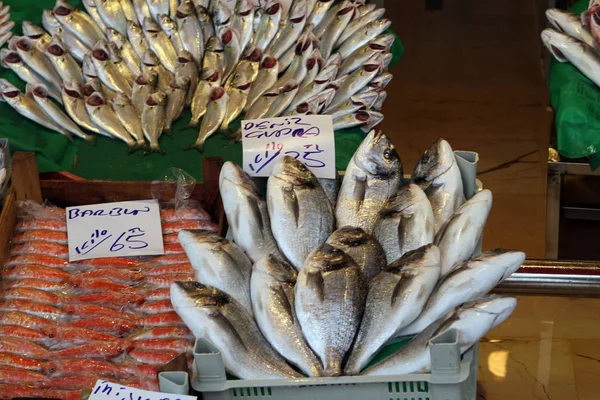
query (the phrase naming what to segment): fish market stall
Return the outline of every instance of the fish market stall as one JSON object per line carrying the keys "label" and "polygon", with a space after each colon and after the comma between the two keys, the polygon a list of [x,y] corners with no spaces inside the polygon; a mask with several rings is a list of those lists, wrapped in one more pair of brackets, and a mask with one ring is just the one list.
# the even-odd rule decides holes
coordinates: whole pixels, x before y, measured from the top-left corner
{"label": "fish market stall", "polygon": [[[402,43],[389,29],[389,22],[374,4],[353,3],[342,10],[341,3],[331,7],[332,1],[298,1],[291,9],[273,1],[266,10],[253,8],[250,1],[242,1],[234,11],[215,1],[215,7],[195,9],[186,1],[176,10],[147,9],[144,2],[136,4],[137,10],[126,8],[120,13],[94,6],[92,1],[46,1],[21,0],[1,9],[0,43],[4,43],[0,73],[7,102],[0,104],[0,137],[9,138],[13,151],[35,151],[40,172],[68,171],[85,179],[152,180],[168,167],[179,167],[201,181],[203,170],[195,148],[240,164],[242,157],[241,143],[235,144],[242,116],[248,117],[329,113],[335,115],[337,168],[343,170],[367,131],[383,120],[382,107],[391,75],[387,70],[403,53]],[[20,115],[18,100],[37,110],[37,123]],[[82,32],[66,23],[80,18],[89,29]],[[210,106],[208,114],[221,121],[202,118]],[[154,91],[167,92],[167,97],[161,95],[149,96]],[[145,154],[142,145],[148,150],[167,152]],[[106,33],[94,31],[97,26],[106,27]],[[278,32],[277,27],[287,21],[286,28]],[[344,84],[340,78],[346,75],[351,78]],[[118,92],[134,95],[129,100]],[[252,110],[250,104],[257,101],[259,105]],[[352,94],[353,104],[345,104]],[[67,84],[61,94],[61,82]],[[278,98],[273,109],[269,105]]]}

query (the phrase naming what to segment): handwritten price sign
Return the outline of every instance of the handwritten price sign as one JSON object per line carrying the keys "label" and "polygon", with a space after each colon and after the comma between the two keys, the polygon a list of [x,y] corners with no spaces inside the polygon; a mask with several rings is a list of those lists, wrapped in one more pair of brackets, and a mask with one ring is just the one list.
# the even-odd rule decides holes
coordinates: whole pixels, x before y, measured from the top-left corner
{"label": "handwritten price sign", "polygon": [[102,380],[98,380],[88,400],[197,400],[197,397],[193,396],[168,394],[148,391],[137,389]]}
{"label": "handwritten price sign", "polygon": [[72,207],[67,208],[67,222],[69,253],[69,261],[74,261],[92,258],[98,258],[122,256],[131,256],[164,254],[159,207],[157,200],[144,200]]}
{"label": "handwritten price sign", "polygon": [[317,177],[335,179],[335,149],[334,134],[331,116],[323,115],[309,115],[303,116],[285,117],[242,121],[243,162],[244,170],[252,176],[259,176],[266,177],[270,176],[276,160],[286,155],[292,156],[305,164]]}

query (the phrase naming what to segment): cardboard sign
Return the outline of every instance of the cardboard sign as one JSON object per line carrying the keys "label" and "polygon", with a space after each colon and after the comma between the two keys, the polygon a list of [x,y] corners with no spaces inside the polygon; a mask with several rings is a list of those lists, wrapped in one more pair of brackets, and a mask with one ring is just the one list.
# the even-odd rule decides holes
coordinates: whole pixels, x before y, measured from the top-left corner
{"label": "cardboard sign", "polygon": [[160,255],[164,253],[159,206],[157,200],[142,200],[71,207],[66,207],[69,256],[69,261],[73,261],[96,258],[149,255]]}
{"label": "cardboard sign", "polygon": [[89,398],[89,400],[197,400],[197,397],[193,396],[161,393],[149,391],[133,388],[102,380],[98,380],[95,385]]}
{"label": "cardboard sign", "polygon": [[292,156],[303,163],[319,178],[335,179],[335,145],[332,119],[330,115],[305,115],[242,121],[243,164],[243,168],[249,175],[254,176],[266,177],[270,176],[276,160],[286,155]]}

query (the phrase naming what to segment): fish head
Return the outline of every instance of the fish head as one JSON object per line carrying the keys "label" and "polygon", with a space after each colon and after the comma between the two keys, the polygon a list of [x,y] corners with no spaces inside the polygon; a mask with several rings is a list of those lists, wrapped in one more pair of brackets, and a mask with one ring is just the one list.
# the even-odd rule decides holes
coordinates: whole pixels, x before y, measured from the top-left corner
{"label": "fish head", "polygon": [[106,105],[106,102],[103,96],[100,92],[95,92],[86,98],[86,106],[88,106],[95,109],[96,108]]}
{"label": "fish head", "polygon": [[546,16],[548,21],[552,26],[555,29],[564,33],[565,29],[564,28],[565,24],[569,24],[575,22],[580,23],[580,17],[576,15],[557,8],[551,8],[546,10]]}
{"label": "fish head", "polygon": [[229,161],[224,163],[221,169],[219,180],[219,184],[222,185],[226,182],[229,182],[235,186],[239,190],[241,190],[251,197],[259,197],[260,193],[255,183],[247,173],[235,163]]}
{"label": "fish head", "polygon": [[123,35],[120,32],[115,29],[111,27],[107,27],[106,31],[106,35],[109,42],[117,43],[116,44],[120,47],[118,48],[122,48],[125,43],[125,39]]}
{"label": "fish head", "polygon": [[243,70],[236,72],[233,77],[231,82],[231,86],[243,91],[248,90],[249,90],[252,84],[252,82],[250,79],[246,70]]}
{"label": "fish head", "polygon": [[318,185],[318,182],[312,172],[301,162],[290,156],[285,155],[273,166],[272,175],[293,186],[314,187]]}
{"label": "fish head", "polygon": [[208,243],[212,244],[229,242],[227,240],[211,232],[204,231],[200,230],[181,230],[178,234],[178,238],[180,243],[184,247],[188,245],[200,243]]}
{"label": "fish head", "polygon": [[201,80],[209,82],[218,82],[220,78],[220,75],[218,71],[212,68],[204,68],[201,73],[200,78]]}
{"label": "fish head", "polygon": [[232,17],[232,13],[228,5],[226,5],[223,1],[219,0],[215,6],[213,12],[213,21],[216,26],[228,25]]}
{"label": "fish head", "polygon": [[465,304],[460,308],[466,309],[470,308],[483,313],[493,314],[495,317],[493,327],[497,326],[506,320],[513,312],[517,305],[517,299],[513,297],[494,295],[489,295]]}
{"label": "fish head", "polygon": [[42,37],[42,36],[47,33],[39,26],[35,24],[34,24],[30,21],[23,21],[22,24],[22,29],[23,35],[28,37],[32,39],[38,39]]}
{"label": "fish head", "polygon": [[168,15],[164,14],[160,16],[160,25],[165,32],[172,32],[177,31],[177,25]]}
{"label": "fish head", "polygon": [[403,256],[383,269],[389,272],[396,273],[417,269],[430,268],[434,268],[440,271],[441,265],[441,255],[438,247],[433,244],[427,244],[417,249],[407,252]]}
{"label": "fish head", "polygon": [[282,87],[284,88],[281,88],[280,94],[290,94],[293,92],[298,90],[299,86],[298,82],[291,80]]}
{"label": "fish head", "polygon": [[66,95],[75,100],[77,99],[81,99],[83,98],[83,94],[81,86],[78,81],[67,81],[69,82],[64,82],[63,91]]}
{"label": "fish head", "polygon": [[191,53],[189,51],[183,50],[181,51],[180,51],[178,55],[177,62],[184,65],[192,61],[193,61],[193,57]]}
{"label": "fish head", "polygon": [[132,103],[131,99],[125,94],[121,92],[118,92],[112,100],[112,103],[116,106],[123,107],[131,105]]}
{"label": "fish head", "polygon": [[297,272],[291,265],[284,261],[279,260],[278,258],[271,254],[257,261],[253,266],[252,273],[261,273],[269,276],[279,282],[292,284],[293,286],[296,282],[297,276]]}
{"label": "fish head", "polygon": [[244,51],[243,56],[242,54],[242,59],[244,59],[251,62],[259,62],[262,60],[263,56],[263,52],[261,49],[250,44],[247,47]]}
{"label": "fish head", "polygon": [[206,8],[201,6],[197,6],[195,12],[196,10],[197,17],[201,24],[210,23],[212,23],[212,18],[211,20],[210,14]]}
{"label": "fish head", "polygon": [[158,23],[156,23],[153,19],[149,17],[145,17],[143,21],[142,27],[145,32],[152,33],[158,33],[162,30]]}
{"label": "fish head", "polygon": [[108,43],[103,39],[97,42],[93,47],[91,51],[91,55],[92,59],[104,63],[108,61],[110,57]]}
{"label": "fish head", "polygon": [[353,158],[358,167],[362,170],[374,176],[386,177],[396,175],[399,170],[401,175],[402,166],[400,159],[392,143],[382,131],[372,130],[363,141]]}
{"label": "fish head", "polygon": [[358,227],[344,226],[333,232],[327,240],[327,243],[335,247],[347,248],[358,247],[362,246],[372,241],[373,241],[373,237],[362,229]]}
{"label": "fish head", "polygon": [[362,71],[369,74],[374,72],[379,73],[383,68],[383,55],[380,53],[376,53],[371,56],[362,66]]}
{"label": "fish head", "polygon": [[496,267],[505,269],[502,279],[503,280],[509,277],[513,273],[519,269],[526,259],[526,254],[520,251],[497,248],[493,250],[485,252],[479,256],[472,258],[471,261],[475,261],[476,263],[480,262]]}
{"label": "fish head", "polygon": [[187,91],[189,87],[190,83],[190,78],[186,76],[175,76],[173,80],[170,85],[171,88],[176,89],[181,89],[185,91]]}
{"label": "fish head", "polygon": [[266,14],[272,16],[276,16],[277,14],[281,14],[282,10],[282,6],[279,0],[269,0],[265,6],[264,8]]}
{"label": "fish head", "polygon": [[569,51],[569,47],[577,46],[581,43],[575,39],[565,34],[549,28],[542,30],[541,37],[542,41],[547,48],[554,57],[560,62],[567,62],[568,60],[564,53]]}
{"label": "fish head", "polygon": [[56,18],[53,11],[48,9],[44,9],[42,15],[42,23],[45,28],[49,31],[54,31],[53,33],[59,30],[63,30],[60,23]]}
{"label": "fish head", "polygon": [[97,78],[97,72],[96,68],[93,63],[90,52],[88,53],[84,56],[82,64],[82,72],[84,76],[85,77]]}
{"label": "fish head", "polygon": [[330,66],[334,65],[339,67],[340,66],[343,59],[341,54],[336,52],[331,55],[330,56],[327,60],[326,62],[326,66]]}
{"label": "fish head", "polygon": [[15,43],[17,51],[28,52],[34,51],[35,49],[32,42],[30,41],[32,40],[27,37],[20,37]]}
{"label": "fish head", "polygon": [[368,91],[370,92],[366,92],[351,96],[350,101],[354,106],[359,106],[366,107],[366,109],[370,109],[378,98],[379,96],[377,92],[373,91]]}
{"label": "fish head", "polygon": [[218,309],[232,302],[232,299],[225,293],[215,288],[193,281],[186,281],[184,282],[175,282],[171,284],[170,293],[174,303],[179,304],[183,309],[187,308],[191,308],[210,315],[218,311]]}
{"label": "fish head", "polygon": [[168,97],[166,93],[162,92],[157,92],[153,93],[149,96],[148,97],[146,101],[146,105],[151,106],[165,106],[167,102]]}
{"label": "fish head", "polygon": [[251,1],[249,0],[238,0],[235,8],[235,12],[238,16],[242,17],[246,17],[250,15],[254,9],[254,7]]}
{"label": "fish head", "polygon": [[150,49],[149,49],[144,53],[142,63],[147,66],[150,67],[156,67],[156,66],[160,65],[160,61],[157,55]]}
{"label": "fish head", "polygon": [[318,111],[318,102],[314,101],[312,98],[309,101],[298,104],[295,110],[295,113],[299,115],[313,115],[317,113]]}
{"label": "fish head", "polygon": [[[34,85],[28,90],[31,95],[37,98],[42,99],[47,99],[48,95],[48,90],[46,86],[42,84],[36,84],[38,85]],[[29,83],[28,86],[29,88]]]}
{"label": "fish head", "polygon": [[0,79],[0,92],[2,96],[5,101],[12,105],[19,103],[19,99],[21,94],[20,90],[7,80],[5,79]]}
{"label": "fish head", "polygon": [[[318,109],[317,113],[318,113],[325,109],[330,105],[334,98],[336,93],[336,89],[329,88],[324,90],[319,94],[313,98],[318,102]],[[309,102],[312,100],[308,100]]]}
{"label": "fish head", "polygon": [[22,63],[22,60],[20,56],[17,51],[10,50],[6,48],[4,48],[0,50],[0,57],[2,65],[4,68],[8,68],[9,63],[10,64],[18,64]]}
{"label": "fish head", "polygon": [[[364,125],[360,128],[367,132],[379,124],[384,119],[384,115],[376,111],[369,110],[365,111],[361,111],[357,112],[357,116],[356,116],[359,121],[363,121]],[[362,114],[361,118],[358,116],[359,114]]]}
{"label": "fish head", "polygon": [[368,46],[371,50],[379,52],[388,52],[392,45],[395,39],[395,35],[391,34],[383,34],[371,41]]}
{"label": "fish head", "polygon": [[186,0],[181,3],[178,8],[177,8],[175,17],[179,19],[183,19],[196,14],[196,9],[194,6],[193,2]]}
{"label": "fish head", "polygon": [[449,143],[445,140],[441,138],[423,153],[412,174],[412,180],[419,185],[431,182],[448,171],[455,163],[454,153]]}
{"label": "fish head", "polygon": [[295,24],[303,22],[306,17],[307,13],[307,0],[297,0],[293,2],[292,6],[289,11],[288,18],[290,22]]}
{"label": "fish head", "polygon": [[74,10],[74,8],[68,1],[64,0],[57,0],[53,9],[54,14],[59,18],[62,17],[66,17],[72,14]]}
{"label": "fish head", "polygon": [[113,63],[118,63],[122,62],[122,59],[121,52],[118,46],[113,42],[109,42],[107,45],[109,55],[110,59]]}
{"label": "fish head", "polygon": [[379,19],[372,22],[369,25],[373,24],[376,28],[378,30],[383,31],[387,29],[391,26],[391,20],[384,18],[383,19]]}
{"label": "fish head", "polygon": [[[387,70],[393,58],[393,54],[390,52],[387,52],[383,53],[383,69],[386,70]],[[391,78],[390,79],[391,81]],[[389,84],[389,81],[388,82]]]}
{"label": "fish head", "polygon": [[207,51],[216,52],[223,52],[224,48],[222,43],[219,37],[215,36],[212,36],[208,41],[206,47]]}
{"label": "fish head", "polygon": [[278,62],[276,58],[266,54],[261,63],[261,69],[271,69],[275,68],[278,64]]}
{"label": "fish head", "polygon": [[314,49],[309,57],[306,61],[306,66],[309,71],[313,69],[314,68],[320,68],[323,66],[324,62],[322,55],[322,54],[318,48]]}
{"label": "fish head", "polygon": [[127,34],[130,41],[132,41],[143,36],[143,31],[141,26],[135,22],[130,20],[127,20]]}
{"label": "fish head", "polygon": [[59,376],[64,373],[64,368],[63,364],[59,361],[47,361],[42,363],[41,370],[44,375],[51,377],[55,376]]}
{"label": "fish head", "polygon": [[52,56],[58,57],[62,57],[65,53],[66,51],[62,42],[59,36],[57,35],[53,35],[51,40],[46,49],[46,54]]}
{"label": "fish head", "polygon": [[342,269],[349,267],[356,267],[355,263],[344,251],[333,246],[327,243],[324,243],[316,248],[307,258],[309,268],[315,270],[325,273]]}

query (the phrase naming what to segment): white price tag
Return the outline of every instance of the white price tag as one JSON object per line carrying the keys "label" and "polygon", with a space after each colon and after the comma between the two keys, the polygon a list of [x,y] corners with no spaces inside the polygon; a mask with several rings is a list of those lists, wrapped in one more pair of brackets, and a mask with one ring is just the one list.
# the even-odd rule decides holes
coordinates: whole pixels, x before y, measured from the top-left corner
{"label": "white price tag", "polygon": [[133,388],[102,380],[98,380],[95,385],[89,398],[89,400],[198,400],[195,396],[160,393]]}
{"label": "white price tag", "polygon": [[158,255],[164,254],[159,206],[157,200],[142,200],[71,207],[66,207],[69,256],[69,261],[75,261],[84,259],[123,256]]}
{"label": "white price tag", "polygon": [[302,162],[319,178],[335,179],[335,145],[332,119],[330,115],[306,115],[242,121],[243,164],[243,168],[250,176],[270,177],[275,160],[287,155],[291,156]]}

